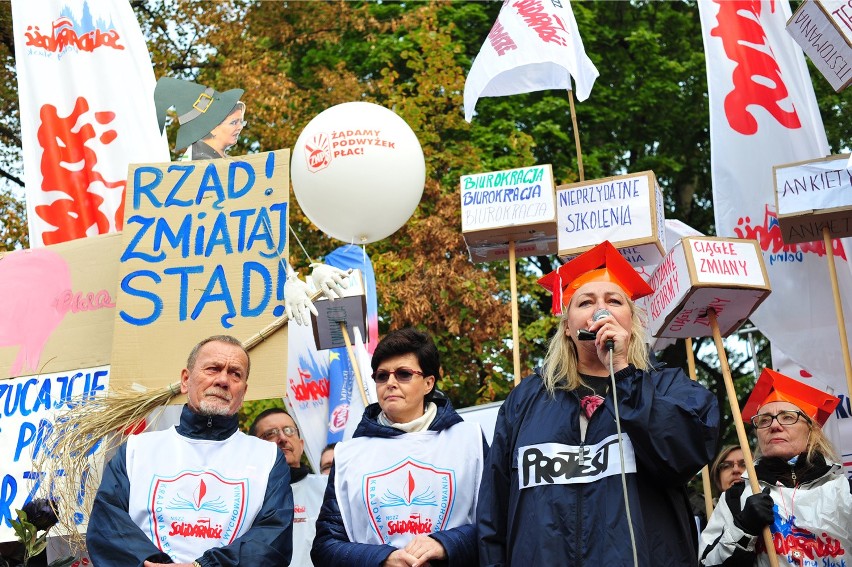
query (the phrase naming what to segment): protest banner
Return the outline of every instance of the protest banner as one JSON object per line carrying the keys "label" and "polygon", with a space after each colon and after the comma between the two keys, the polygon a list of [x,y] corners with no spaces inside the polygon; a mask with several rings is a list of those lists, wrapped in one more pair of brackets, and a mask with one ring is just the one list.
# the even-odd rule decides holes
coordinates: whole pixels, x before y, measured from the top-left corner
{"label": "protest banner", "polygon": [[0,365],[0,378],[69,370],[109,364],[121,242],[121,235],[111,234],[87,238],[41,248],[0,253]]}
{"label": "protest banner", "polygon": [[659,264],[666,252],[663,203],[662,194],[652,171],[637,173],[557,186],[557,219],[559,256],[569,258],[580,254],[608,239],[634,268]]}
{"label": "protest banner", "polygon": [[812,61],[821,74],[826,78],[836,92],[840,92],[852,84],[852,5],[846,0],[805,0],[787,22],[786,30]]}
{"label": "protest banner", "polygon": [[710,323],[707,314],[708,308],[715,311],[721,333],[726,336],[740,326],[771,291],[763,260],[756,241],[705,237],[685,237],[669,252],[650,278],[649,283],[654,290],[647,303],[649,333],[657,337],[689,338],[709,335]]}
{"label": "protest banner", "polygon": [[556,254],[556,215],[553,176],[550,164],[501,171],[466,175],[460,177],[462,232],[473,262],[488,262],[508,259],[510,243],[514,243],[515,256],[520,257],[541,254]]}
{"label": "protest banner", "polygon": [[840,238],[852,236],[852,171],[846,168],[850,153],[788,164],[774,166],[775,199],[778,222],[784,242],[789,244],[823,240],[823,229],[828,227],[830,238]]}
{"label": "protest banner", "polygon": [[[98,366],[90,368],[23,377],[0,381],[0,460],[3,464],[0,482],[0,541],[10,541],[16,539],[10,520],[16,517],[15,510],[20,508],[42,489],[41,497],[50,496],[50,488],[41,484],[47,473],[34,465],[52,445],[47,440],[54,428],[55,414],[73,409],[75,402],[71,399],[78,396],[102,396],[106,394],[109,381],[109,366]],[[86,518],[78,512],[74,515],[77,525],[86,523]],[[96,445],[93,454],[98,452],[99,445]],[[63,506],[75,504],[63,501]],[[87,488],[83,482],[81,489]]]}
{"label": "protest banner", "polygon": [[34,248],[98,234],[122,231],[127,164],[169,160],[167,139],[158,132],[153,96],[155,77],[145,40],[131,3],[84,0],[16,0],[11,3],[17,80],[20,103],[21,138],[30,244]]}
{"label": "protest banner", "polygon": [[[112,357],[112,386],[119,387],[136,383],[149,388],[161,388],[177,381],[191,349],[198,341],[210,335],[229,334],[245,342],[284,314],[285,260],[288,254],[287,228],[289,183],[288,172],[289,150],[207,161],[132,165],[129,169],[125,229],[123,233]],[[246,399],[280,398],[284,391],[287,357],[287,328],[272,334],[251,351],[252,367]]]}
{"label": "protest banner", "polygon": [[515,385],[520,382],[519,322],[517,290],[516,257],[538,254],[553,254],[556,250],[556,226],[552,171],[550,164],[510,170],[461,176],[462,231],[473,262],[509,260],[512,322],[513,364]]}
{"label": "protest banner", "polygon": [[[814,276],[825,272],[826,254],[834,254],[840,292],[846,314],[852,313],[852,265],[847,260],[852,238],[836,239],[827,247],[824,242],[785,244],[776,214],[772,170],[775,165],[823,158],[831,153],[805,58],[785,28],[792,14],[788,2],[729,2],[720,0],[697,3],[702,25],[707,66],[715,227],[718,235],[759,240],[773,292],[749,318],[770,341],[774,353],[780,350],[814,379],[832,386],[834,393],[849,400],[849,390],[844,379],[844,363],[838,355],[838,320],[832,316],[834,295],[828,278]],[[852,437],[833,439],[844,453],[852,454]],[[847,315],[845,324],[848,329],[852,321]]]}

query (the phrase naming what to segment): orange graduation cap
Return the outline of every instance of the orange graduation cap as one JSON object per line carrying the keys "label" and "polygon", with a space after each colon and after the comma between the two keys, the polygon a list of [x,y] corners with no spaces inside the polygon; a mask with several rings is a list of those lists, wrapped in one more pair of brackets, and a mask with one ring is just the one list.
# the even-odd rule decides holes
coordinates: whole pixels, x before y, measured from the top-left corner
{"label": "orange graduation cap", "polygon": [[553,294],[552,312],[556,315],[561,313],[563,306],[568,305],[575,291],[588,282],[605,281],[616,283],[633,300],[652,294],[652,289],[609,241],[604,241],[539,279],[537,282]]}
{"label": "orange graduation cap", "polygon": [[785,401],[796,405],[822,427],[840,402],[839,398],[799,381],[767,368],[765,368],[760,376],[749,398],[742,411],[743,421],[749,420],[758,413],[760,407],[772,402]]}

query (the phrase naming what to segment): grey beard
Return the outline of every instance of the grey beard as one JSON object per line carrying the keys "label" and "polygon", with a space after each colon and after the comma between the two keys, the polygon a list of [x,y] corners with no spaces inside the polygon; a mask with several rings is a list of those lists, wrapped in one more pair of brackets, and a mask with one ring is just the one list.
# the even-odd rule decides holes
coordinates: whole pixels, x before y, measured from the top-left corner
{"label": "grey beard", "polygon": [[199,406],[200,414],[204,416],[228,416],[232,415],[228,406],[215,403],[216,402],[211,402],[205,399],[205,400],[200,401]]}

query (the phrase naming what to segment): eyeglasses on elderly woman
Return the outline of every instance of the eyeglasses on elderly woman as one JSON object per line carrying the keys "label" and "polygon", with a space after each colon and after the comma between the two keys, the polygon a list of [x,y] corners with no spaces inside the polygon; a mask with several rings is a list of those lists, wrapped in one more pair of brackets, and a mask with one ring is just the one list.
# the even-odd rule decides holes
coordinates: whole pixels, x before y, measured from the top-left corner
{"label": "eyeglasses on elderly woman", "polygon": [[409,368],[402,367],[392,371],[382,370],[378,370],[372,373],[372,377],[377,384],[386,383],[392,374],[398,382],[405,383],[409,382],[413,377],[415,375],[425,376],[421,371],[414,370]]}
{"label": "eyeglasses on elderly woman", "polygon": [[811,419],[803,412],[798,410],[786,410],[773,414],[766,413],[754,415],[751,420],[754,427],[759,429],[771,427],[773,420],[777,420],[779,424],[784,426],[796,424],[800,417],[804,417],[809,424]]}

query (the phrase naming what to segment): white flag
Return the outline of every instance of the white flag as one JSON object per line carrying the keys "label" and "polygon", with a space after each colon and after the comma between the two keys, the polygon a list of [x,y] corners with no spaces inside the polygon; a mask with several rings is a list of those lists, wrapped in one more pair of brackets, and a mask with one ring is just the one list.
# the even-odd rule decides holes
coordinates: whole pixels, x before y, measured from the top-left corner
{"label": "white flag", "polygon": [[19,95],[26,194],[31,246],[38,246],[121,230],[127,171],[130,163],[170,161],[167,140],[159,133],[153,98],[155,78],[145,41],[129,2],[110,0],[13,0],[12,8]]}
{"label": "white flag", "polygon": [[[773,350],[778,348],[819,382],[830,385],[848,409],[849,400],[839,340],[824,242],[784,245],[774,208],[773,166],[823,157],[830,152],[802,51],[784,29],[791,12],[787,1],[699,1],[707,65],[711,128],[712,171],[716,228],[718,235],[759,240],[773,292],[750,318],[772,342]],[[834,240],[833,245],[847,328],[852,320],[852,272],[848,260],[852,239]],[[844,420],[851,419],[848,412],[838,413]]]}
{"label": "white flag", "polygon": [[480,97],[493,97],[553,89],[571,89],[571,76],[575,80],[578,101],[586,100],[599,73],[586,54],[569,1],[565,0],[506,0],[466,79],[464,98],[465,117],[468,122],[472,120],[475,104]]}

